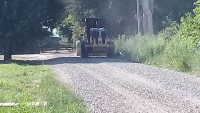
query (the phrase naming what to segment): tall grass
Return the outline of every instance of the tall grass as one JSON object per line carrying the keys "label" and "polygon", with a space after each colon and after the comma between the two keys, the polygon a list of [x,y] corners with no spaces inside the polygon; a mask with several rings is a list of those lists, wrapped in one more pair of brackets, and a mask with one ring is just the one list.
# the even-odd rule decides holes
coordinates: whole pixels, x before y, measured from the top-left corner
{"label": "tall grass", "polygon": [[116,46],[116,51],[121,51],[125,54],[126,58],[127,58],[135,62],[148,63],[146,64],[154,65],[162,67],[174,69],[179,71],[188,72],[195,71],[199,69],[200,57],[200,53],[199,51],[189,39],[179,37],[178,35],[174,35],[169,38],[164,37],[162,33],[158,35],[152,36],[146,36],[148,35],[142,36],[138,35],[134,36],[129,36],[121,35],[115,40]]}
{"label": "tall grass", "polygon": [[149,59],[153,58],[153,57],[162,53],[165,47],[165,43],[167,43],[163,39],[156,36],[142,36],[138,35],[134,36],[130,36],[120,35],[117,40],[115,40],[116,45],[116,49],[117,51],[121,51],[125,53],[125,55],[129,55],[129,59],[134,61],[137,62],[144,62]]}

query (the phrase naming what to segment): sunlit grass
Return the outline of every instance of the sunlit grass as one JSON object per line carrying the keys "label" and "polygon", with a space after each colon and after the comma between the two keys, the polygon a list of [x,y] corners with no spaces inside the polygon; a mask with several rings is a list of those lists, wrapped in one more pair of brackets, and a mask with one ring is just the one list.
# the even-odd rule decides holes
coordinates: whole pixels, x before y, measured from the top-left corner
{"label": "sunlit grass", "polygon": [[116,45],[116,50],[124,52],[126,56],[130,56],[128,58],[133,61],[136,62],[144,63],[161,67],[173,69],[178,71],[189,72],[195,72],[199,70],[200,57],[200,53],[199,50],[194,47],[191,41],[187,40],[185,40],[177,36],[170,37],[170,40],[164,38],[158,35],[154,36],[128,36],[130,37],[123,36],[119,36],[117,40],[115,42],[117,46]]}
{"label": "sunlit grass", "polygon": [[[56,80],[53,77],[53,71],[52,73],[50,66],[40,65],[35,66],[31,65],[20,65],[16,64],[12,63],[14,64],[0,64],[0,93],[1,91],[0,99],[0,103],[11,102],[21,103],[20,104],[20,105],[16,107],[0,107],[0,113],[86,113],[87,111],[81,100],[74,95],[70,90],[62,85]],[[28,107],[23,103],[32,102],[44,102],[46,101],[47,102],[47,106]]]}

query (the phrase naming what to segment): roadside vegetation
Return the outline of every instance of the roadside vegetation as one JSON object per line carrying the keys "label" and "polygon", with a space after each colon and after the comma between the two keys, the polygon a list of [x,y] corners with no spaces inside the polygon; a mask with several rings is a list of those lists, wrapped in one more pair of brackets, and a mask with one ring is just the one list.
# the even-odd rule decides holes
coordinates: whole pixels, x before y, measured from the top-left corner
{"label": "roadside vegetation", "polygon": [[[12,63],[10,64],[0,64],[0,90],[1,94],[0,99],[0,103],[13,102],[19,103],[19,106],[13,107],[0,107],[0,113],[55,113],[65,113],[63,112],[72,113],[87,113],[87,110],[80,99],[75,96],[70,90],[70,89],[65,87],[56,80],[53,77],[53,73],[54,74],[49,66],[43,65],[33,65]],[[26,106],[28,105],[26,104],[31,102],[41,102],[41,106]],[[43,105],[46,101],[47,102],[47,106],[43,106]]]}
{"label": "roadside vegetation", "polygon": [[[159,33],[153,36],[143,35],[135,35],[137,32],[137,20],[135,16],[137,12],[137,0],[107,0],[103,1],[97,0],[90,0],[86,1],[80,0],[47,0],[43,1],[39,0],[32,1],[20,0],[14,2],[10,0],[3,0],[0,4],[0,29],[4,29],[0,31],[0,54],[4,53],[4,57],[0,55],[0,63],[3,63],[13,59],[18,60],[18,61],[11,61],[10,64],[0,64],[0,99],[0,103],[9,102],[21,103],[16,107],[0,107],[0,112],[7,113],[13,112],[40,113],[61,113],[65,112],[76,113],[83,113],[87,112],[83,104],[70,90],[59,83],[53,77],[54,73],[52,72],[50,67],[41,64],[40,61],[35,62],[29,61],[20,61],[22,59],[14,56],[15,54],[30,53],[39,53],[41,49],[43,50],[47,49],[64,48],[70,46],[74,46],[76,40],[81,38],[79,35],[84,32],[84,27],[82,24],[81,20],[86,17],[107,17],[107,28],[109,37],[113,38],[119,35],[119,37],[115,40],[117,45],[117,51],[122,51],[128,59],[132,60],[135,62],[141,62],[153,65],[175,69],[181,71],[189,72],[199,70],[200,54],[197,42],[199,41],[199,27],[200,15],[199,4],[197,4],[193,16],[192,13],[187,13],[185,18],[179,19],[187,12],[192,12],[194,0],[178,0],[169,2],[167,1],[155,0],[154,5],[153,24],[154,22],[154,31]],[[30,107],[25,105],[26,102],[47,102],[47,106]],[[57,28],[61,41],[57,38],[49,38],[54,28]],[[170,23],[168,26],[161,23],[167,20],[167,18],[177,21]],[[181,19],[181,25],[178,24]]]}
{"label": "roadside vegetation", "polygon": [[186,15],[180,19],[181,23],[179,25],[175,22],[170,21],[169,26],[164,29],[164,30],[153,36],[143,35],[136,35],[132,36],[120,35],[118,37],[115,41],[117,45],[117,51],[121,51],[125,53],[126,58],[135,62],[140,62],[152,65],[173,69],[178,71],[189,72],[198,72],[200,60],[200,54],[199,41],[200,37],[199,32],[199,25],[200,15],[199,17],[200,9],[200,3],[199,5],[200,0],[197,0],[196,9],[195,7],[194,12],[188,13],[186,13]]}

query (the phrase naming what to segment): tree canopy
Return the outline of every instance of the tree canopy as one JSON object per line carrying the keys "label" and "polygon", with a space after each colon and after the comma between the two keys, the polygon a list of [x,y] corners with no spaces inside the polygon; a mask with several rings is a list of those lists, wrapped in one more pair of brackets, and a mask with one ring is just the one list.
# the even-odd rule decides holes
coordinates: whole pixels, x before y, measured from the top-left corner
{"label": "tree canopy", "polygon": [[[88,1],[82,0],[68,0],[71,5],[70,6],[70,10],[69,14],[73,16],[77,23],[79,23],[82,18],[89,17],[105,17],[107,18],[109,34],[110,37],[115,37],[120,34],[124,34],[131,35],[137,34],[137,16],[136,18],[137,10],[137,4],[136,0],[86,0]],[[194,3],[196,0],[173,0],[169,2],[170,1],[162,0],[154,0],[154,4],[153,5],[154,9],[153,14],[153,24],[154,32],[157,33],[167,26],[170,20],[171,21],[175,21],[180,24],[180,19],[186,12],[190,12],[192,11],[194,7]]]}
{"label": "tree canopy", "polygon": [[[107,17],[108,33],[109,37],[115,37],[121,34],[132,35],[137,34],[137,0],[36,0],[32,1],[24,0],[0,0],[0,48],[4,48],[5,59],[11,59],[12,52],[28,46],[34,43],[40,43],[38,42],[51,33],[46,30],[50,29],[51,32],[53,28],[58,28],[60,35],[70,38],[69,39],[70,42],[73,38],[75,40],[83,29],[82,27],[81,20],[86,17]],[[175,21],[180,24],[180,18],[188,12],[192,12],[194,5],[195,0],[171,0],[170,2],[165,0],[154,0],[153,9],[153,24],[154,32],[157,33],[163,29],[168,25],[169,21]],[[185,19],[193,18],[192,15]],[[47,28],[43,27],[47,25]]]}
{"label": "tree canopy", "polygon": [[198,44],[200,40],[200,21],[199,23],[200,19],[200,0],[196,0],[198,1],[195,4],[195,10],[194,8],[193,12],[190,12],[186,13],[186,15],[179,20],[181,20],[180,29],[180,35],[184,38],[189,38],[194,44]]}
{"label": "tree canopy", "polygon": [[24,0],[4,0],[0,1],[0,32],[0,42],[4,49],[4,59],[7,60],[11,59],[12,51],[13,53],[16,49],[20,49],[27,45],[38,41],[46,36],[48,36],[48,32],[46,30],[42,29],[42,25],[46,25],[47,26],[51,29],[56,27],[56,24],[60,21],[66,16],[65,11],[66,5],[66,1],[64,0],[36,0],[32,1]]}

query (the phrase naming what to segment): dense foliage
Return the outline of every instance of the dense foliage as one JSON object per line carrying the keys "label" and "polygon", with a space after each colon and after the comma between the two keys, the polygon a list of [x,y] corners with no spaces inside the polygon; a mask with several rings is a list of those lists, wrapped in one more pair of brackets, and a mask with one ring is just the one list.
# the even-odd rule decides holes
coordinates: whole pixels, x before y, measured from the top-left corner
{"label": "dense foliage", "polygon": [[169,21],[166,28],[164,28],[157,34],[159,35],[149,36],[137,36],[139,35],[130,36],[120,35],[116,41],[117,47],[117,51],[123,51],[129,59],[134,61],[137,62],[142,62],[150,64],[182,71],[198,72],[198,71],[200,67],[199,65],[200,61],[200,55],[199,40],[200,42],[199,25],[200,4],[200,0],[196,1],[194,10],[191,12],[186,13],[181,17],[180,17],[178,21]]}
{"label": "dense foliage", "polygon": [[47,32],[47,29],[42,29],[42,25],[47,25],[50,29],[55,28],[57,23],[65,17],[65,0],[42,0],[44,1],[38,0],[31,1],[23,0],[14,0],[16,1],[8,0],[1,0],[0,3],[0,44],[4,50],[4,59],[7,60],[11,59],[11,56],[14,51],[19,50],[28,46],[33,46],[33,44],[37,43],[44,37],[49,35],[49,32]]}
{"label": "dense foliage", "polygon": [[186,16],[181,18],[181,23],[180,32],[182,33],[180,33],[182,37],[186,38],[190,38],[191,40],[194,44],[198,44],[198,43],[200,40],[200,15],[199,16],[200,12],[200,2],[199,0],[195,3],[196,7],[193,12],[193,13],[190,12],[186,13]]}
{"label": "dense foliage", "polygon": [[[88,1],[82,0],[67,0],[70,5],[69,10],[69,14],[72,15],[74,21],[70,24],[73,25],[81,26],[81,19],[85,18],[86,17],[106,17],[107,19],[108,24],[107,25],[109,33],[109,37],[117,37],[119,34],[134,35],[137,33],[137,27],[136,8],[137,10],[136,0],[86,0]],[[181,0],[169,1],[171,2],[164,0],[155,0],[154,3],[153,19],[153,23],[155,34],[159,33],[162,30],[168,25],[170,21],[175,21],[178,23],[180,22],[180,18],[187,12],[191,12],[194,7],[193,3],[197,0]],[[71,40],[73,32],[77,32],[74,34],[79,34],[83,31],[78,30],[82,28],[72,30],[71,26],[69,26],[69,23],[64,22],[60,25],[62,26],[66,26],[61,28],[60,30],[60,34],[70,38],[68,39]],[[79,37],[74,35],[74,40],[75,40]]]}
{"label": "dense foliage", "polygon": [[[4,50],[5,59],[10,59],[10,57],[14,51],[29,47],[35,48],[33,45],[40,43],[40,41],[46,37],[51,33],[46,30],[50,28],[50,32],[55,27],[59,29],[59,34],[67,40],[67,42],[75,42],[83,31],[83,26],[81,20],[86,17],[107,17],[107,22],[108,34],[110,38],[116,37],[119,35],[125,34],[125,40],[131,40],[132,35],[137,35],[136,0],[68,0],[37,0],[33,1],[21,0],[15,0],[14,2],[11,0],[2,0],[0,3],[0,48],[3,48]],[[168,43],[166,44],[160,44],[161,49],[152,50],[144,49],[152,54],[149,55],[152,57],[158,52],[160,55],[165,49],[168,44],[172,44],[173,40],[191,39],[193,43],[197,43],[199,39],[198,32],[199,7],[198,2],[193,13],[194,3],[197,0],[171,0],[170,2],[165,0],[154,0],[153,23],[155,34],[159,36],[150,36],[153,38],[147,38],[144,43],[143,40],[139,38],[142,36],[137,36],[136,41],[139,40],[142,45],[138,45],[140,43],[136,43],[137,46],[129,42],[128,44],[124,43],[122,44],[126,46],[130,46],[130,51],[135,51],[139,50],[146,45],[152,46],[151,40],[157,44],[161,41],[163,43]],[[156,41],[155,37],[160,37],[165,40],[159,39],[159,42]],[[140,49],[131,50],[131,45]],[[148,56],[147,58],[140,58],[144,60],[151,58]],[[191,12],[181,19],[187,12]],[[42,25],[49,27],[42,29]],[[144,54],[143,50],[137,54]],[[135,52],[133,56],[138,56]],[[149,42],[147,44],[145,42]],[[156,48],[156,46],[152,48]]]}

